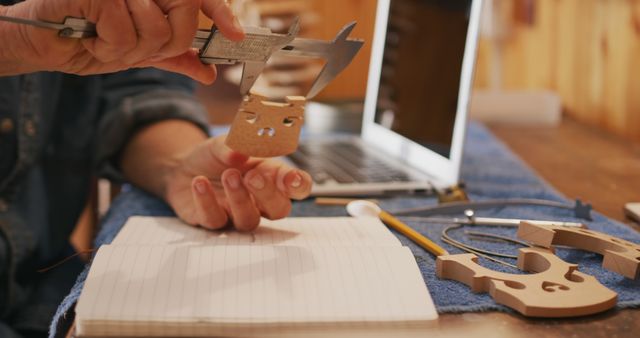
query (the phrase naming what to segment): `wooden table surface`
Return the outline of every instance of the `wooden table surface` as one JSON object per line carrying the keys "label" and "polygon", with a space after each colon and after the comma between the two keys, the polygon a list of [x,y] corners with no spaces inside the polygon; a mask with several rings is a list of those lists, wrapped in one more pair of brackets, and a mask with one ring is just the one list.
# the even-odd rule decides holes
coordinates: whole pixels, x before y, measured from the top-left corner
{"label": "wooden table surface", "polygon": [[[559,127],[544,127],[501,125],[489,125],[491,131],[552,185],[569,198],[579,198],[592,204],[595,210],[623,222],[640,231],[640,226],[624,218],[623,203],[635,201],[640,202],[640,145],[632,144],[606,133],[565,118]],[[429,332],[429,337],[552,337],[638,337],[640,330],[640,309],[628,309],[619,311],[614,310],[586,317],[559,320],[543,319],[528,319],[522,316],[497,312],[454,314],[442,314],[439,320],[438,327]],[[236,89],[219,81],[211,88],[200,88],[199,96],[212,114],[212,123],[227,123],[231,121],[241,99]]]}
{"label": "wooden table surface", "polygon": [[623,207],[626,202],[640,202],[640,144],[634,144],[610,134],[565,118],[561,125],[553,128],[535,127],[518,127],[503,125],[490,125],[491,131],[552,185],[569,198],[580,198],[584,201],[592,203],[595,210],[640,230],[637,224],[625,219]]}
{"label": "wooden table surface", "polygon": [[[638,230],[638,225],[625,218],[622,209],[624,203],[634,201],[640,202],[640,145],[631,144],[608,134],[585,126],[566,118],[559,127],[551,128],[529,127],[518,127],[503,125],[490,125],[491,131],[552,185],[569,198],[580,198],[593,204],[594,209],[610,217],[624,222]],[[455,314],[442,314],[439,320],[439,325],[429,337],[552,337],[638,337],[640,333],[640,309],[611,310],[613,311],[585,317],[565,319],[528,319],[522,316],[496,312]]]}

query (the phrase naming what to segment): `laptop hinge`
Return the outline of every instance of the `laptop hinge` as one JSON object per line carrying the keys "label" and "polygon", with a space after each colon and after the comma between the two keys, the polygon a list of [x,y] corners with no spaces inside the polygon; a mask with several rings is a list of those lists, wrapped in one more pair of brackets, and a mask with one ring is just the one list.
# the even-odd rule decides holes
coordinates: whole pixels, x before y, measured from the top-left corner
{"label": "laptop hinge", "polygon": [[465,186],[464,182],[459,182],[461,183],[442,189],[435,189],[438,198],[439,204],[454,202],[460,202],[469,201],[468,195],[465,190],[466,186]]}

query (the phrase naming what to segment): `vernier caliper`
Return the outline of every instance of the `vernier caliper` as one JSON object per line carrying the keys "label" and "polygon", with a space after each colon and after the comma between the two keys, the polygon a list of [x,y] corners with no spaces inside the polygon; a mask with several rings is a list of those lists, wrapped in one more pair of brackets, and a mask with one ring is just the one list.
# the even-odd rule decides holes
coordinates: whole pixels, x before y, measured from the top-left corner
{"label": "vernier caliper", "polygon": [[[261,27],[244,27],[246,37],[243,41],[237,42],[225,38],[220,31],[214,28],[210,30],[198,30],[191,46],[199,50],[199,59],[206,64],[228,64],[245,63],[240,87],[241,94],[247,94],[265,67],[267,62],[273,54],[318,58],[323,58],[326,62],[306,97],[311,98],[315,96],[349,64],[363,45],[363,41],[359,39],[348,39],[349,35],[355,26],[355,22],[350,23],[343,28],[332,41],[297,38],[299,23],[297,19],[290,28],[287,34],[273,33],[270,29]],[[56,23],[3,16],[0,16],[0,20],[57,30],[59,36],[69,38],[89,38],[97,36],[95,25],[82,18],[66,17],[63,23]]]}

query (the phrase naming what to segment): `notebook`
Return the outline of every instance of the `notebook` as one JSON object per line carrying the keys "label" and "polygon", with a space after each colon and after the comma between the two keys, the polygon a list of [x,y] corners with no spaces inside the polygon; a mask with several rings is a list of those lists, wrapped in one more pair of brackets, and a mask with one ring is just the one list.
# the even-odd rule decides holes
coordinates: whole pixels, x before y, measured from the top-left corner
{"label": "notebook", "polygon": [[264,220],[255,232],[212,231],[191,227],[174,218],[131,217],[111,244],[100,247],[94,259],[76,308],[76,334],[81,337],[125,336],[201,337],[210,336],[244,337],[359,336],[419,336],[433,324],[437,313],[412,253],[376,218],[290,218],[277,221]]}
{"label": "notebook", "polygon": [[[475,62],[482,0],[450,0],[446,1],[424,0],[378,0],[361,134],[357,136],[310,137],[302,141],[297,152],[287,157],[293,164],[309,172],[314,180],[312,195],[373,195],[396,191],[425,191],[448,188],[458,184],[470,94]],[[327,116],[326,111],[312,111],[317,105],[309,104],[306,116]]]}

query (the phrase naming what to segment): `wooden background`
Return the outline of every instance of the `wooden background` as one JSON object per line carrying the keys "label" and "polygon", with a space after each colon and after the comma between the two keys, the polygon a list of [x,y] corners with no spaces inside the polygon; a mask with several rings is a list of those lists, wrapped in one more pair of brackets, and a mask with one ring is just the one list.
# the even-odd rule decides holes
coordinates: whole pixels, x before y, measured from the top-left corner
{"label": "wooden background", "polygon": [[[475,83],[475,88],[528,89],[547,89],[557,92],[561,97],[565,113],[578,120],[635,141],[640,141],[640,0],[489,0],[486,4],[492,4],[495,10],[493,18],[501,28],[497,34],[484,30],[480,45]],[[358,27],[352,36],[365,38],[368,43],[355,61],[320,97],[327,99],[343,99],[364,97],[366,82],[366,72],[375,11],[375,0],[314,0],[315,7],[323,22],[317,37],[329,38],[346,22],[358,19]],[[491,19],[489,15],[485,15],[484,20]]]}
{"label": "wooden background", "polygon": [[[561,97],[564,113],[579,121],[640,143],[640,0],[486,0],[476,71],[475,89],[528,90],[552,90]],[[302,35],[306,37],[331,39],[342,26],[355,19],[359,23],[351,36],[365,39],[365,45],[352,64],[319,95],[318,100],[356,100],[364,97],[376,6],[376,0],[234,0],[256,4],[267,15],[277,16],[281,13],[302,12],[304,28]],[[312,12],[313,20],[305,20],[305,12]]]}
{"label": "wooden background", "polygon": [[502,19],[506,28],[502,37],[484,38],[481,43],[476,81],[476,88],[487,88],[492,86],[491,73],[495,70],[496,44],[502,45],[500,86],[505,89],[549,89],[557,92],[561,97],[565,113],[580,121],[611,131],[628,139],[640,141],[640,0],[494,0],[494,5],[500,13],[498,20]]}

